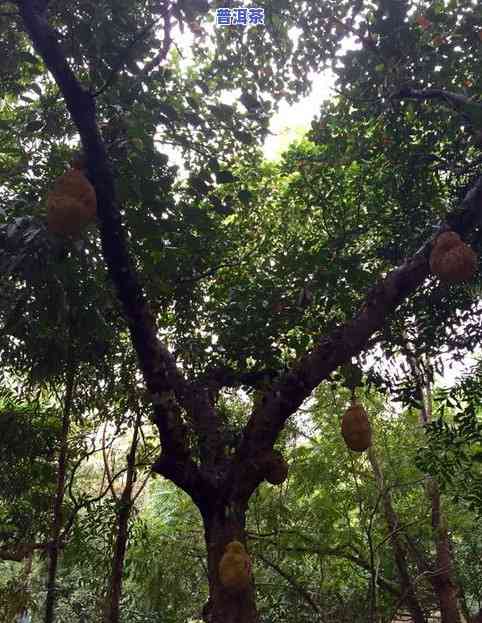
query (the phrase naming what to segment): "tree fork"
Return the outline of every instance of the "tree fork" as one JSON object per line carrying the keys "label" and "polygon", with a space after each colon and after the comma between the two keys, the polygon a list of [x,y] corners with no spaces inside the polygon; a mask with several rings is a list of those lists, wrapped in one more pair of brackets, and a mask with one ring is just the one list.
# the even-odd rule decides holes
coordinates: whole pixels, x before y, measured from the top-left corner
{"label": "tree fork", "polygon": [[[247,487],[241,480],[241,466],[252,460],[260,450],[271,449],[287,420],[310,394],[332,371],[365,348],[371,336],[382,328],[388,317],[401,303],[421,286],[429,273],[428,262],[431,240],[401,266],[390,273],[372,289],[359,312],[354,318],[320,340],[317,346],[276,382],[250,417],[226,482],[233,477],[236,488],[243,488],[243,521],[226,516],[227,506],[220,511],[210,491],[214,485],[204,477],[209,470],[200,469],[193,460],[187,442],[180,453],[178,441],[186,441],[181,419],[173,398],[185,408],[195,433],[201,438],[209,438],[214,449],[208,460],[216,470],[222,447],[220,436],[221,421],[208,401],[206,392],[195,391],[180,374],[170,353],[157,339],[155,323],[128,255],[122,223],[115,197],[114,184],[105,149],[96,122],[95,104],[92,94],[83,89],[67,63],[54,31],[43,16],[37,13],[36,4],[33,0],[19,0],[18,5],[27,31],[36,49],[53,75],[65,99],[67,107],[78,129],[89,163],[89,169],[98,197],[100,227],[104,257],[125,313],[148,391],[151,395],[164,453],[159,462],[159,472],[170,477],[192,497],[199,506],[202,497],[209,495],[210,511],[203,514],[208,552],[212,601],[208,611],[211,621],[241,623],[256,621],[253,592],[253,609],[247,606],[245,619],[230,611],[227,618],[221,618],[229,602],[235,610],[234,598],[227,600],[220,591],[217,565],[222,545],[235,534],[244,542],[244,515],[250,495],[259,483],[254,477]],[[466,234],[481,220],[482,182],[481,177],[459,207],[435,233],[434,238],[443,227],[450,227],[461,234]]]}
{"label": "tree fork", "polygon": [[[18,3],[22,19],[35,47],[54,76],[66,100],[66,104],[79,131],[89,163],[89,169],[97,192],[103,249],[109,271],[129,322],[133,344],[137,352],[147,387],[152,396],[156,419],[163,446],[168,450],[171,440],[173,427],[182,434],[182,423],[175,409],[168,409],[171,391],[193,416],[195,431],[210,438],[216,451],[211,454],[213,464],[222,454],[221,421],[210,404],[206,392],[196,392],[183,378],[166,348],[157,340],[153,318],[128,257],[124,232],[115,198],[113,178],[108,164],[106,152],[96,124],[95,107],[92,95],[83,89],[71,70],[53,31],[43,16],[37,14],[33,0],[24,0]],[[449,227],[463,235],[471,231],[481,220],[482,176],[477,181],[457,209],[448,215],[446,220],[416,254],[401,266],[392,271],[373,288],[356,316],[320,340],[317,346],[276,382],[261,405],[256,408],[249,419],[237,454],[238,464],[250,459],[258,448],[271,449],[286,421],[310,394],[331,372],[364,349],[374,333],[382,328],[387,318],[408,297],[420,287],[429,273],[428,260],[432,241],[440,231]],[[185,472],[197,471],[193,461],[187,461]],[[162,414],[163,410],[168,412],[168,419]]]}

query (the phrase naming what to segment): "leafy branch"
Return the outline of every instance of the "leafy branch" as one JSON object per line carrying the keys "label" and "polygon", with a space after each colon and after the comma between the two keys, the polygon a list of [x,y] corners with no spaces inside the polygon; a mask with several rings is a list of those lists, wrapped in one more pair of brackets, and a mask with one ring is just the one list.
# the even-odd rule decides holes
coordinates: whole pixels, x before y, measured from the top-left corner
{"label": "leafy branch", "polygon": [[205,479],[192,459],[186,429],[181,417],[180,403],[184,408],[198,434],[214,449],[213,459],[222,450],[217,417],[205,392],[196,389],[188,383],[177,367],[169,350],[158,340],[156,323],[127,250],[126,235],[117,204],[114,180],[102,138],[97,123],[94,96],[81,86],[69,65],[58,41],[57,33],[51,28],[44,16],[38,13],[34,0],[21,0],[18,5],[26,29],[36,49],[53,75],[65,99],[67,107],[79,131],[84,152],[87,158],[89,175],[96,190],[99,221],[103,252],[110,275],[115,286],[129,325],[132,339],[152,402],[154,411],[154,420],[158,428],[162,444],[164,458],[156,467],[170,479],[198,499],[204,487],[209,487],[209,481]]}

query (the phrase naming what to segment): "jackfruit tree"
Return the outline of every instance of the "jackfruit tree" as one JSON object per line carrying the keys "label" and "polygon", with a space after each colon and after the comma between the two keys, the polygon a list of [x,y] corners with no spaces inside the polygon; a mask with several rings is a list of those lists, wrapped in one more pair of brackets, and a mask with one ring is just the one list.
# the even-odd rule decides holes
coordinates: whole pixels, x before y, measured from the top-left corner
{"label": "jackfruit tree", "polygon": [[[256,561],[251,560],[245,522],[253,496],[265,481],[276,487],[286,481],[290,468],[282,450],[282,436],[312,392],[346,365],[367,353],[389,357],[410,342],[414,356],[434,360],[447,349],[454,359],[479,344],[482,332],[477,313],[482,197],[482,165],[477,141],[478,123],[467,119],[467,110],[479,105],[482,17],[472,1],[416,2],[405,0],[264,3],[265,25],[214,27],[215,11],[223,5],[199,0],[59,3],[17,0],[0,3],[0,47],[8,62],[0,67],[4,98],[0,108],[0,193],[2,290],[0,351],[15,374],[30,374],[33,384],[56,375],[66,360],[91,371],[82,377],[87,387],[112,376],[124,354],[134,352],[161,448],[151,469],[187,494],[199,512],[205,535],[209,597],[201,612],[206,623],[253,623],[259,620],[255,597]],[[271,116],[283,99],[292,102],[311,91],[310,71],[332,70],[336,96],[324,103],[305,137],[274,164],[264,161],[261,152]],[[460,622],[458,603],[448,572],[434,576],[443,623]],[[223,407],[226,396],[238,392],[249,397],[250,413],[234,421]],[[355,403],[362,439],[353,450],[368,450],[371,434],[365,411]],[[363,368],[372,382],[389,383],[370,363]],[[438,241],[450,231],[458,243],[441,251]],[[420,391],[408,386],[403,397],[407,402],[420,400]],[[227,554],[236,556],[235,573],[225,573]],[[407,607],[417,611],[409,590],[400,592]],[[175,145],[182,170],[164,152]],[[120,620],[117,607],[104,616],[111,623]],[[81,151],[83,169],[68,167]],[[177,40],[183,32],[189,42],[184,53]],[[372,452],[373,469],[383,481]],[[391,501],[385,497],[388,523]],[[456,331],[463,315],[464,333]]]}

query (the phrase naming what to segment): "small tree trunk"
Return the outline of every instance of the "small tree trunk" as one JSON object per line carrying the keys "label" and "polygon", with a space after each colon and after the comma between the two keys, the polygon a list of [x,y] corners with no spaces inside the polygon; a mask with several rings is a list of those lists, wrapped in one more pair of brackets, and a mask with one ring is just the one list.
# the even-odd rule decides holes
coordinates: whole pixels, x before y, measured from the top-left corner
{"label": "small tree trunk", "polygon": [[122,587],[125,557],[127,545],[129,521],[131,514],[133,503],[133,488],[135,480],[136,470],[135,460],[136,456],[139,429],[141,422],[141,414],[139,411],[134,426],[132,441],[127,460],[126,483],[121,496],[120,500],[118,500],[117,528],[117,532],[112,563],[112,568],[104,616],[104,623],[119,623],[120,617],[120,601],[122,593]]}
{"label": "small tree trunk", "polygon": [[128,526],[132,505],[130,491],[127,491],[127,485],[123,492],[119,504],[117,532],[112,563],[112,570],[110,579],[106,609],[104,619],[105,623],[118,623],[120,614],[119,606],[122,592],[122,586],[125,555],[128,537]]}
{"label": "small tree trunk", "polygon": [[414,623],[426,623],[426,619],[417,597],[415,589],[411,577],[406,558],[406,550],[400,534],[400,523],[392,502],[390,492],[386,487],[382,470],[374,450],[371,446],[368,451],[368,457],[371,464],[379,492],[382,497],[385,518],[390,534],[390,539],[398,572],[403,600],[411,616]]}
{"label": "small tree trunk", "polygon": [[68,449],[68,437],[70,426],[70,416],[73,402],[75,370],[71,362],[69,364],[68,377],[66,387],[65,399],[64,404],[57,475],[57,485],[55,498],[54,502],[51,532],[51,540],[48,547],[48,562],[47,589],[45,611],[45,623],[53,623],[55,619],[55,605],[57,596],[56,587],[56,583],[60,543],[60,537],[63,520],[63,503],[64,499]]}
{"label": "small tree trunk", "polygon": [[[437,482],[430,477],[427,484],[426,493],[431,504],[432,514],[432,527],[436,553],[435,572],[430,578],[439,602],[442,623],[461,623],[461,610],[458,598],[459,590],[453,579],[453,558],[448,535],[447,520],[442,510],[440,492]],[[407,348],[407,359],[411,367],[415,382],[418,396],[421,402],[421,424],[425,426],[432,421],[432,391],[430,378],[426,376],[420,364],[422,358],[418,358]],[[425,362],[425,369],[429,368],[428,362]]]}
{"label": "small tree trunk", "polygon": [[245,509],[238,509],[223,507],[217,508],[214,512],[209,509],[203,513],[205,536],[208,558],[209,594],[209,600],[203,611],[203,618],[206,623],[258,623],[258,616],[255,601],[254,581],[243,593],[233,593],[226,589],[221,583],[219,575],[219,564],[225,550],[225,546],[234,539],[246,544],[245,525]]}
{"label": "small tree trunk", "polygon": [[[25,587],[30,593],[31,587],[32,564],[33,562],[33,549],[30,549],[26,557],[24,565],[24,577]],[[30,618],[28,614],[29,606],[24,604],[17,613],[15,619],[16,623],[27,623]]]}
{"label": "small tree trunk", "polygon": [[447,522],[442,510],[441,505],[440,493],[438,485],[433,479],[430,479],[427,488],[427,493],[432,505],[432,523],[436,552],[436,573],[433,577],[433,585],[439,601],[442,619],[442,623],[460,623],[461,621],[458,598],[458,589],[453,580],[453,563],[447,527]]}

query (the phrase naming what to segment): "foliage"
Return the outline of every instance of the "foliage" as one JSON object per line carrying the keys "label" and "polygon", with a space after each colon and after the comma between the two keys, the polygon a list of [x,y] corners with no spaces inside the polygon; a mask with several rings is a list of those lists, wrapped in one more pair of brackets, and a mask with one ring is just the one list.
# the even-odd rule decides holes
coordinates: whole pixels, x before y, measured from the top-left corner
{"label": "foliage", "polygon": [[438,391],[435,397],[437,410],[437,418],[427,426],[427,436],[426,445],[419,451],[418,462],[421,467],[436,476],[449,494],[453,497],[456,503],[467,505],[471,510],[480,514],[482,510],[482,490],[480,480],[482,456],[482,424],[480,414],[481,395],[480,386],[481,368],[479,362],[471,370],[466,372],[464,378],[452,387]]}
{"label": "foliage", "polygon": [[58,422],[56,411],[52,409],[40,409],[37,405],[15,401],[11,393],[2,401],[0,411],[0,459],[2,467],[0,479],[0,543],[35,542],[37,538],[42,539],[48,532],[48,519],[55,475],[53,463],[57,446]]}
{"label": "foliage", "polygon": [[[222,2],[172,0],[167,16],[159,2],[84,2],[50,3],[47,19],[56,29],[70,66],[95,99],[97,117],[114,174],[129,251],[155,315],[158,333],[188,379],[204,381],[222,422],[226,457],[237,450],[252,406],[258,407],[274,379],[359,309],[380,278],[418,249],[482,172],[476,139],[480,118],[482,16],[471,0],[348,2],[266,0],[265,28],[213,28],[214,9]],[[99,232],[94,226],[76,243],[49,233],[45,219],[47,194],[79,148],[78,134],[53,79],[30,43],[13,3],[3,3],[9,10],[0,14],[0,78],[4,92],[0,110],[0,346],[3,388],[18,382],[22,401],[12,404],[2,397],[0,416],[0,540],[46,541],[54,475],[52,465],[59,433],[59,411],[68,372],[75,368],[74,420],[69,439],[67,517],[72,518],[59,579],[58,621],[100,620],[120,504],[99,494],[105,475],[93,459],[102,426],[120,438],[132,425],[132,396],[144,406],[129,324],[109,282]],[[277,443],[290,466],[288,481],[277,489],[261,484],[248,514],[248,542],[253,555],[262,621],[370,621],[370,607],[388,622],[399,601],[386,587],[399,581],[381,510],[380,495],[366,457],[352,457],[341,440],[338,423],[348,398],[335,375],[318,392],[307,415],[289,423]],[[451,391],[436,390],[435,401],[443,415],[426,428],[426,441],[413,413],[420,403],[411,369],[398,364],[401,355],[428,359],[431,374],[481,344],[479,281],[446,287],[431,276],[370,341],[368,355],[360,356],[377,451],[405,531],[428,557],[433,541],[422,484],[426,471],[436,475],[443,487],[459,575],[471,610],[480,606],[480,553],[474,526],[482,502],[479,370]],[[199,616],[208,591],[202,525],[189,499],[164,481],[154,480],[135,510],[129,533],[122,612],[125,621],[180,623]],[[284,99],[291,103],[312,89],[310,72],[329,67],[336,77],[336,96],[322,105],[306,136],[290,147],[278,162],[266,162],[260,150],[272,115]],[[159,453],[158,438],[148,426],[137,457],[139,473]],[[454,105],[449,97],[418,99],[409,93],[429,87],[461,94],[466,103]],[[192,40],[185,57],[171,42],[171,19]],[[421,600],[428,609],[434,605],[428,582],[420,581]],[[403,402],[396,414],[382,407],[392,397]],[[481,257],[480,231],[468,241]],[[35,604],[44,598],[38,569]],[[226,387],[219,392],[213,379],[226,374]],[[376,572],[387,582],[374,586]],[[193,462],[201,460],[194,441]]]}
{"label": "foliage", "polygon": [[[177,492],[168,484],[153,480],[148,490],[148,502],[132,526],[131,535],[131,545],[126,562],[126,583],[131,607],[147,616],[160,616],[163,620],[174,623],[178,621],[200,618],[201,605],[206,597],[206,581],[204,555],[202,540],[202,528],[200,519],[186,496]],[[164,552],[161,559],[157,553]]]}

